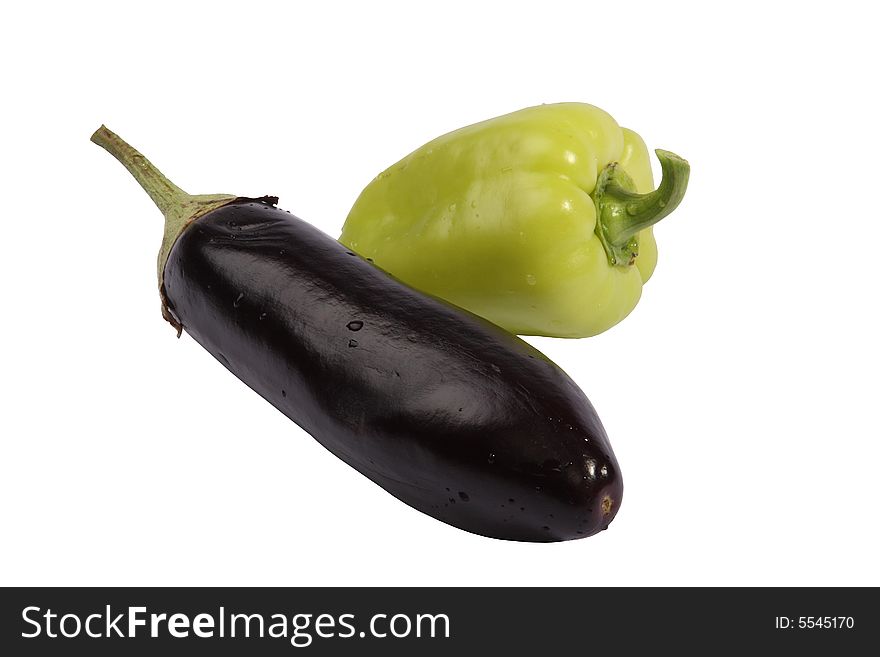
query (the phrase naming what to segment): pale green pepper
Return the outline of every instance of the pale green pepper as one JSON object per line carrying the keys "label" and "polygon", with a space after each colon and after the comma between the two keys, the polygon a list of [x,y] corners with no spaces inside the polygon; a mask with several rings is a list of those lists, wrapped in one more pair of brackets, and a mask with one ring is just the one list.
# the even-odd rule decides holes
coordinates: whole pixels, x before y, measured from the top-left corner
{"label": "pale green pepper", "polygon": [[670,152],[657,150],[664,178],[654,191],[649,155],[643,140],[636,133],[621,127],[604,111],[586,104],[566,103],[533,107],[457,130],[426,144],[380,174],[360,194],[343,227],[340,242],[413,287],[442,298],[482,316],[516,334],[574,337],[593,336],[617,324],[633,310],[656,265],[657,251],[651,226],[676,208],[685,193],[689,172],[688,162]]}

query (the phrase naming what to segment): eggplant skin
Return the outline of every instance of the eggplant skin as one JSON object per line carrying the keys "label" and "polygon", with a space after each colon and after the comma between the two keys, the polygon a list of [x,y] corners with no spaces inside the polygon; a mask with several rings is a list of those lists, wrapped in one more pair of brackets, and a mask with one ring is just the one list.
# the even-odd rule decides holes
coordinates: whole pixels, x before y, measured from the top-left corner
{"label": "eggplant skin", "polygon": [[261,199],[238,199],[197,219],[181,234],[170,253],[164,272],[164,290],[169,308],[187,332],[229,370],[344,461],[407,504],[446,523],[477,534],[502,539],[543,542],[582,538],[606,528],[620,507],[622,492],[621,474],[601,422],[584,393],[559,367],[519,338],[466,311],[408,287],[314,227]]}

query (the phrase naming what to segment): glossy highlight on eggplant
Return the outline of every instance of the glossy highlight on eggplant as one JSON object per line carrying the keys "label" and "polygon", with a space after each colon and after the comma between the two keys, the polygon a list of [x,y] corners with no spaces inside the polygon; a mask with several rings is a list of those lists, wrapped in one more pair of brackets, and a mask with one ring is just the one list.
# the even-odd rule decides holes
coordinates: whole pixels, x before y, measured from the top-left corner
{"label": "glossy highlight on eggplant", "polygon": [[620,508],[623,486],[619,468],[599,418],[584,393],[557,365],[519,338],[466,311],[408,287],[308,223],[276,207],[275,197],[190,196],[169,182],[143,156],[102,126],[91,139],[120,159],[166,215],[165,239],[159,262],[160,291],[166,318],[189,334],[229,370],[345,462],[408,505],[455,527],[493,538],[545,542],[586,537],[606,528]]}

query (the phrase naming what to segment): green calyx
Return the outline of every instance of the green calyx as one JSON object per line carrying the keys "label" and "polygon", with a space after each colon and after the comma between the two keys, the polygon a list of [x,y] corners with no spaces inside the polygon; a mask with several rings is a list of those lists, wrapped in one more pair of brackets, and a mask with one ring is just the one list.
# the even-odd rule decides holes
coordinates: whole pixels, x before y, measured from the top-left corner
{"label": "green calyx", "polygon": [[165,217],[164,234],[158,258],[158,279],[162,305],[163,317],[177,329],[179,335],[182,327],[168,310],[164,290],[164,269],[171,249],[183,231],[194,221],[204,215],[237,199],[239,197],[224,194],[206,195],[190,195],[171,182],[144,156],[114,133],[102,125],[91,137],[91,141],[102,147],[122,163],[147,193]]}
{"label": "green calyx", "polygon": [[638,233],[658,222],[672,212],[679,205],[687,189],[690,167],[686,160],[668,151],[659,149],[655,151],[661,165],[662,179],[657,189],[646,194],[640,194],[634,191],[634,183],[626,172],[616,163],[611,163],[601,171],[592,197],[596,208],[596,233],[604,247],[611,265],[625,267],[634,264],[638,253]]}

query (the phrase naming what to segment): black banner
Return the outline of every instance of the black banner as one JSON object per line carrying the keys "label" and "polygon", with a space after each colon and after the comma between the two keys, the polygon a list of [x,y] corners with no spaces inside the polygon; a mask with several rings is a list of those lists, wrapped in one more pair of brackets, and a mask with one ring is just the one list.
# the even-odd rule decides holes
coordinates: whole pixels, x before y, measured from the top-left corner
{"label": "black banner", "polygon": [[677,654],[713,654],[720,650],[775,650],[847,655],[879,642],[878,607],[874,589],[620,588],[477,588],[213,588],[191,589],[141,588],[27,588],[2,590],[0,655],[121,655],[144,654],[178,655],[211,654],[283,655],[287,654],[336,655],[380,651],[386,655],[450,655],[462,650],[491,650],[491,654],[546,654],[549,650],[566,649],[585,656],[600,650],[675,650]]}

